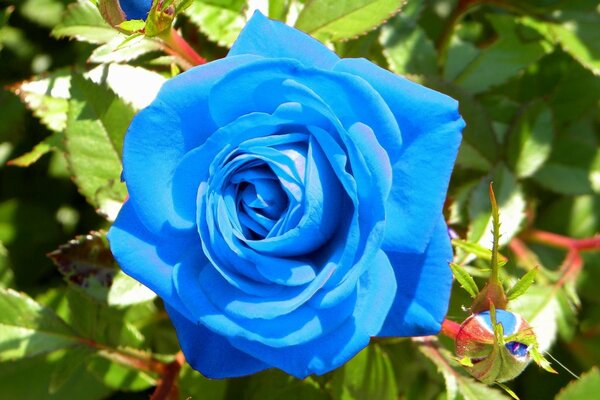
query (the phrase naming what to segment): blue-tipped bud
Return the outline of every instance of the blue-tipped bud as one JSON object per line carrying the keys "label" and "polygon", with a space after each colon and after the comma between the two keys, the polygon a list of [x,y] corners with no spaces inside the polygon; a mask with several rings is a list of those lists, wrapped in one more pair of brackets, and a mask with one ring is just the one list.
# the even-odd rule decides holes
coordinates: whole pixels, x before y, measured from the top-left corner
{"label": "blue-tipped bud", "polygon": [[[503,382],[514,378],[522,372],[530,361],[530,349],[535,341],[534,333],[528,324],[520,315],[504,310],[498,309],[496,313],[496,324],[502,325],[502,333],[503,339],[499,341],[496,334],[490,311],[482,312],[471,316],[464,321],[459,330],[455,339],[456,353],[459,359],[468,359],[470,364],[467,368],[470,374],[484,383]],[[517,341],[511,339],[517,337]]]}
{"label": "blue-tipped bud", "polygon": [[98,0],[98,7],[103,18],[109,25],[116,27],[123,22],[131,20],[146,20],[152,6],[152,0]]}
{"label": "blue-tipped bud", "polygon": [[125,15],[126,20],[145,20],[152,6],[152,0],[120,0],[120,5]]}

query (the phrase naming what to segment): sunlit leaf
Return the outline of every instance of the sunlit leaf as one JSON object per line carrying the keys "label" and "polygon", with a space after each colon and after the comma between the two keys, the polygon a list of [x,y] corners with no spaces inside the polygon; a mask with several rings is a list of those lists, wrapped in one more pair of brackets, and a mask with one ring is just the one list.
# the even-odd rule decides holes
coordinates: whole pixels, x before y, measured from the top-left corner
{"label": "sunlit leaf", "polygon": [[74,331],[67,326],[53,311],[43,306],[24,294],[8,289],[0,289],[0,361],[13,360],[21,358],[34,356],[73,346],[79,343]]}
{"label": "sunlit leaf", "polygon": [[66,132],[66,148],[69,165],[74,175],[74,180],[80,191],[93,206],[102,208],[111,202],[121,202],[126,198],[126,187],[120,180],[122,168],[121,163],[121,156],[124,134],[134,114],[133,108],[118,97],[108,88],[95,84],[80,75],[73,75],[71,83],[71,95]]}
{"label": "sunlit leaf", "polygon": [[151,300],[156,298],[156,294],[146,287],[137,281],[121,272],[119,272],[114,278],[107,297],[108,304],[114,306],[127,306]]}
{"label": "sunlit leaf", "polygon": [[222,46],[230,47],[233,43],[246,23],[246,18],[242,11],[245,1],[241,0],[226,0],[222,2],[215,2],[199,0],[195,0],[188,8],[185,12],[190,18],[193,23],[211,40]]}
{"label": "sunlit leaf", "polygon": [[101,16],[96,6],[93,2],[85,0],[78,0],[77,2],[70,4],[60,24],[54,27],[52,31],[52,35],[58,38],[73,38],[82,41],[99,44],[108,42],[117,36],[121,35],[118,31],[108,25]]}
{"label": "sunlit leaf", "polygon": [[544,40],[541,35],[516,21],[512,15],[493,14],[487,16],[498,34],[498,38],[494,43],[479,51],[471,48],[470,57],[466,57],[458,50],[464,47],[458,48],[451,47],[448,56],[448,63],[455,63],[454,58],[470,60],[462,66],[452,79],[461,86],[473,93],[478,93],[505,82],[524,68],[538,60],[552,49],[551,44]]}
{"label": "sunlit leaf", "polygon": [[556,398],[556,400],[584,400],[590,397],[589,396],[600,392],[600,372],[596,366],[589,371],[583,374],[580,380],[574,380],[561,391]]}
{"label": "sunlit leaf", "polygon": [[401,8],[402,3],[394,0],[309,0],[295,22],[297,28],[321,40],[334,41],[349,39],[368,32],[380,25],[395,14]]}
{"label": "sunlit leaf", "polygon": [[547,106],[543,103],[535,103],[527,106],[522,111],[509,134],[508,155],[508,160],[513,170],[518,177],[527,177],[532,175],[539,169],[549,156],[552,148],[553,129],[552,116]]}
{"label": "sunlit leaf", "polygon": [[519,280],[507,293],[508,300],[513,300],[522,295],[530,288],[534,281],[537,275],[538,269],[537,268],[529,271],[523,276]]}

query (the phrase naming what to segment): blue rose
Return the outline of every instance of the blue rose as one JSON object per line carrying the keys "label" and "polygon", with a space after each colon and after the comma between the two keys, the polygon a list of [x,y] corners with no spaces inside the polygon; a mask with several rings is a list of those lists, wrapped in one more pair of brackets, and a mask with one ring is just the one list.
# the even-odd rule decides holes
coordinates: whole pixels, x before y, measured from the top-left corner
{"label": "blue rose", "polygon": [[345,363],[368,344],[372,336],[408,336],[436,334],[447,310],[451,281],[449,263],[453,253],[441,211],[464,124],[453,99],[397,76],[363,59],[341,59],[311,37],[256,13],[248,23],[227,57],[192,69],[166,82],[154,102],[135,117],[126,135],[123,154],[124,178],[130,194],[109,234],[112,251],[125,272],[154,290],[164,301],[189,364],[210,378],[240,376],[275,367],[301,378],[313,373],[323,374]]}

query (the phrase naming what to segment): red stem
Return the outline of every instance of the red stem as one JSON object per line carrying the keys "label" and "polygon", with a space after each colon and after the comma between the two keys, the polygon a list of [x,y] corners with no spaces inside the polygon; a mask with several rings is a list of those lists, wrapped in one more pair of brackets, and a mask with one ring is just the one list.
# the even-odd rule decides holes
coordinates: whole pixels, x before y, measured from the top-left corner
{"label": "red stem", "polygon": [[525,239],[534,242],[550,246],[569,250],[573,249],[578,251],[589,250],[600,250],[600,235],[596,235],[590,238],[576,239],[549,232],[534,229],[527,231],[521,236]]}
{"label": "red stem", "polygon": [[84,338],[79,338],[80,342],[88,346],[99,350],[105,352],[105,354],[110,354],[110,358],[120,363],[143,371],[155,373],[160,375],[164,374],[167,364],[150,357],[144,357],[139,355],[131,354],[121,350],[116,350],[90,339]]}
{"label": "red stem", "polygon": [[164,49],[167,53],[171,54],[179,58],[179,63],[184,69],[188,69],[194,66],[205,64],[207,60],[198,54],[177,31],[176,29],[172,28],[159,36],[162,40],[165,46]]}
{"label": "red stem", "polygon": [[156,388],[150,400],[176,400],[179,396],[179,392],[177,384],[177,380],[180,371],[186,359],[181,351],[176,354],[175,360],[167,365],[164,372],[159,380]]}

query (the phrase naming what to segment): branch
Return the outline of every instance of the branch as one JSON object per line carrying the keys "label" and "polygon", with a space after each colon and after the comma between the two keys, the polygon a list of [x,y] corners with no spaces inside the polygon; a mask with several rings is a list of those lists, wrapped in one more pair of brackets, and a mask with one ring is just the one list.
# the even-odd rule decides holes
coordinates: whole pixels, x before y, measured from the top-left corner
{"label": "branch", "polygon": [[187,70],[194,66],[205,64],[207,60],[198,54],[178,32],[174,27],[159,35],[159,36],[163,43],[163,47],[164,51],[176,57],[181,67]]}
{"label": "branch", "polygon": [[542,244],[561,249],[582,251],[589,250],[600,250],[600,235],[596,235],[590,238],[578,239],[573,238],[549,232],[533,229],[524,232],[521,236],[522,238],[529,241]]}
{"label": "branch", "polygon": [[175,355],[175,360],[167,365],[164,372],[159,380],[156,388],[150,400],[177,400],[179,396],[179,392],[177,384],[177,380],[180,371],[186,359],[181,351]]}

